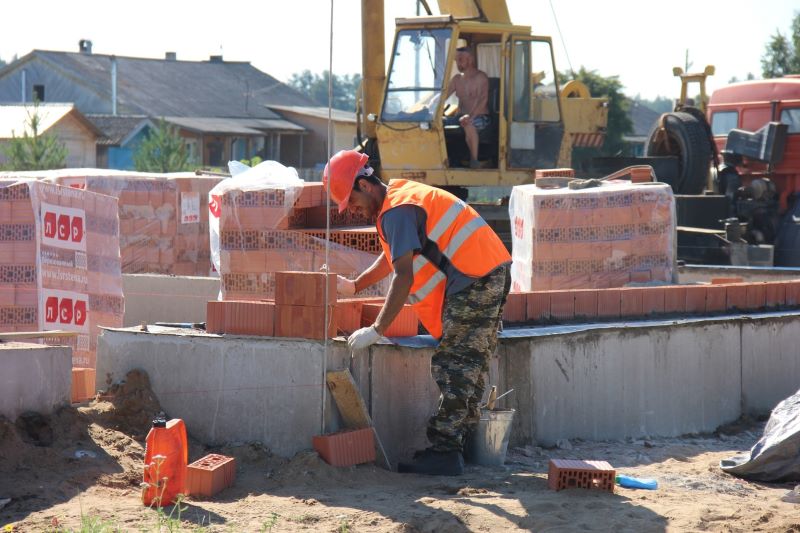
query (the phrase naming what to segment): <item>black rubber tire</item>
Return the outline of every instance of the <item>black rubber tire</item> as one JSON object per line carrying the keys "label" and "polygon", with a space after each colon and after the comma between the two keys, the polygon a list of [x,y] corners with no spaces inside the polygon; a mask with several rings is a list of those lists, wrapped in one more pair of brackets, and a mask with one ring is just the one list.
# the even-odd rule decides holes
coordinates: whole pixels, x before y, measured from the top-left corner
{"label": "black rubber tire", "polygon": [[669,142],[657,142],[658,123],[651,129],[645,149],[645,156],[677,156],[679,163],[679,176],[670,184],[676,194],[702,194],[706,187],[712,153],[712,148],[705,129],[703,125],[697,118],[686,112],[667,113],[663,119],[663,123]]}

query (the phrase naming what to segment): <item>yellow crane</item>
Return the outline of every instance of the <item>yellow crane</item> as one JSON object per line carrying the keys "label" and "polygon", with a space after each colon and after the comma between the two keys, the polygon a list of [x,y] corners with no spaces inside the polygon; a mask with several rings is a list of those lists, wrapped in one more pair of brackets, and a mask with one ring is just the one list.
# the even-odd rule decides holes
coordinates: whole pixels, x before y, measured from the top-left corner
{"label": "yellow crane", "polygon": [[[505,0],[438,0],[439,14],[433,14],[425,0],[420,1],[428,15],[396,19],[394,41],[387,69],[383,36],[384,20],[384,0],[362,0],[362,86],[357,108],[361,149],[367,153],[383,179],[404,178],[444,187],[509,186],[532,182],[535,170],[569,166],[573,146],[600,146],[604,138],[607,120],[607,98],[591,98],[585,84],[573,80],[560,87],[550,37],[533,35],[531,27],[512,24]],[[448,125],[444,119],[456,104],[442,100],[456,71],[456,50],[467,45],[474,51],[478,66],[489,78],[489,110],[493,125],[481,136],[479,154],[481,168],[469,168],[463,134],[458,125]]]}

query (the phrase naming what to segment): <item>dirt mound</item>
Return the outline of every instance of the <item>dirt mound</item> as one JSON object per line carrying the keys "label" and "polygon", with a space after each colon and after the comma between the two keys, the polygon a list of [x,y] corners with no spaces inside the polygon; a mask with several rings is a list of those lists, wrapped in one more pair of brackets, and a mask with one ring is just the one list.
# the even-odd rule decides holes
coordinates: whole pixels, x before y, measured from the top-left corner
{"label": "dirt mound", "polygon": [[94,414],[110,427],[139,440],[143,440],[151,427],[154,416],[162,411],[160,404],[151,388],[148,374],[144,370],[135,369],[128,372],[123,381],[111,385],[106,391],[99,394],[96,400],[91,403],[89,407],[81,408],[83,412]]}

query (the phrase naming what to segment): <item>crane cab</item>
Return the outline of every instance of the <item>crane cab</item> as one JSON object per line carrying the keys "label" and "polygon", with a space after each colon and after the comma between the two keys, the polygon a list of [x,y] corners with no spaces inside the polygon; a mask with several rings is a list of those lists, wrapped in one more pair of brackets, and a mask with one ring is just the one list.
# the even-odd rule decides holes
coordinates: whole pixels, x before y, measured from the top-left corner
{"label": "crane cab", "polygon": [[[508,24],[455,19],[449,15],[398,19],[379,112],[372,115],[380,160],[381,175],[384,179],[405,178],[440,186],[503,185],[510,186],[531,181],[535,168],[555,168],[563,158],[565,136],[558,82],[550,37],[532,36],[529,27]],[[458,102],[454,95],[444,100],[458,72],[455,59],[458,47],[468,46],[473,52],[478,67],[489,79],[488,109],[491,123],[480,134],[479,169],[469,169],[469,155],[462,128],[457,124]]]}

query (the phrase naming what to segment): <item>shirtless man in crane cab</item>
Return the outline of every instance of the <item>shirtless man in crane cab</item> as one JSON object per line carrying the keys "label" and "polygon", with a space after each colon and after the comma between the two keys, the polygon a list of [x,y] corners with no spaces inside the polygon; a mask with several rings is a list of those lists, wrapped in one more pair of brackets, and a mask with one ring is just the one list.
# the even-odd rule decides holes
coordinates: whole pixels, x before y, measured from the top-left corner
{"label": "shirtless man in crane cab", "polygon": [[454,92],[458,98],[459,116],[458,120],[464,131],[466,143],[470,153],[470,168],[479,168],[478,156],[479,132],[490,125],[491,118],[488,112],[488,91],[489,81],[487,75],[476,67],[476,61],[472,50],[468,47],[457,48],[456,65],[459,71],[451,80],[445,100]]}

